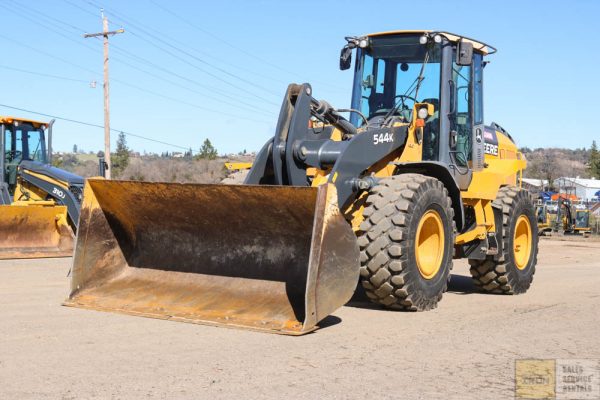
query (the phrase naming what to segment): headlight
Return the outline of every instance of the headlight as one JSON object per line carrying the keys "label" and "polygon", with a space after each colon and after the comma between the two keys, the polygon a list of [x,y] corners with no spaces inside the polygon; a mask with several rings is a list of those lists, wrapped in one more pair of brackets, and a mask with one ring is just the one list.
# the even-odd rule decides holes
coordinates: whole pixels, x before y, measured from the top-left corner
{"label": "headlight", "polygon": [[364,48],[368,47],[369,41],[368,43],[368,39],[364,38],[362,40],[361,38],[359,42],[359,46],[360,48]]}
{"label": "headlight", "polygon": [[422,35],[424,36],[421,36],[419,40],[420,44],[425,45],[428,41],[428,36],[426,35]]}
{"label": "headlight", "polygon": [[426,119],[428,116],[429,115],[428,111],[429,110],[425,107],[418,109],[417,115],[419,119]]}

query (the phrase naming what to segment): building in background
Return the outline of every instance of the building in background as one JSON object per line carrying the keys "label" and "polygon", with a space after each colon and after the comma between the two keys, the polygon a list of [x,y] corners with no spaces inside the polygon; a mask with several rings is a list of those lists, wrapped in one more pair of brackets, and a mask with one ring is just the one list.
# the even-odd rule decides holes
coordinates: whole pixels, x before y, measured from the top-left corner
{"label": "building in background", "polygon": [[526,178],[522,178],[522,186],[533,194],[536,195],[548,191],[548,180],[540,179]]}
{"label": "building in background", "polygon": [[554,180],[554,186],[560,193],[564,193],[574,195],[579,199],[587,202],[598,201],[597,192],[600,191],[600,180],[592,178],[593,179],[562,177]]}

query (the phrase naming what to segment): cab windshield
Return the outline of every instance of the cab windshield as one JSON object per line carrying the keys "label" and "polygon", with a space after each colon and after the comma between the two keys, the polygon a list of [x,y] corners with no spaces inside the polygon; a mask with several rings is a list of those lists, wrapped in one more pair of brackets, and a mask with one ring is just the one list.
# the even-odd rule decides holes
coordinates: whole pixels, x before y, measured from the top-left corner
{"label": "cab windshield", "polygon": [[354,78],[361,81],[355,83],[355,89],[360,88],[360,103],[359,110],[369,119],[379,116],[385,116],[393,111],[393,115],[398,117],[405,122],[410,122],[414,102],[426,102],[432,104],[437,116],[440,94],[441,52],[441,45],[432,43],[425,45],[419,43],[420,35],[399,35],[395,36],[376,36],[370,38],[370,47],[360,50],[358,70]]}

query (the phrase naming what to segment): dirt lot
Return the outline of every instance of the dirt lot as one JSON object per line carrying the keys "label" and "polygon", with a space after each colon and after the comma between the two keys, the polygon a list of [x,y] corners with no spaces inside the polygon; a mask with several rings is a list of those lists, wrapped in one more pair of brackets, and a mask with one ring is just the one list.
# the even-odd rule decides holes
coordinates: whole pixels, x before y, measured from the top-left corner
{"label": "dirt lot", "polygon": [[600,241],[561,241],[545,239],[541,243],[539,266],[532,289],[526,295],[510,297],[475,293],[464,262],[455,263],[451,285],[439,308],[427,313],[390,312],[371,307],[368,303],[356,299],[327,320],[326,326],[314,333],[301,337],[291,337],[142,318],[63,307],[59,303],[67,296],[69,259],[0,261],[0,399],[149,398],[282,398],[305,399],[330,398],[514,399],[514,362],[521,358],[581,358],[600,359]]}

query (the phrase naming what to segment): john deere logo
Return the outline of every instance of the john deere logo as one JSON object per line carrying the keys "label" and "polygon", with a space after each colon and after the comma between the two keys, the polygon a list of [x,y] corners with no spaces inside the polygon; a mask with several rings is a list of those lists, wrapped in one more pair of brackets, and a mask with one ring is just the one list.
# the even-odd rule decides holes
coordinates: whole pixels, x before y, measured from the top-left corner
{"label": "john deere logo", "polygon": [[476,132],[476,139],[477,143],[481,143],[482,141],[482,134],[481,129],[477,129]]}

